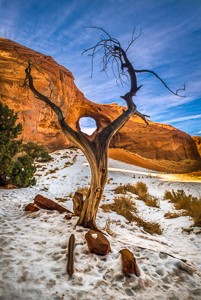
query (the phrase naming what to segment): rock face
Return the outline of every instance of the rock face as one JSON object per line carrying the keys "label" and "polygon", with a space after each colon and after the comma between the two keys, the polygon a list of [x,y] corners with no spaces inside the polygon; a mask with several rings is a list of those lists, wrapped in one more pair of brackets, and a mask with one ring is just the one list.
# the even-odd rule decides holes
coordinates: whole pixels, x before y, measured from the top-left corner
{"label": "rock face", "polygon": [[[72,73],[62,66],[58,64],[50,57],[34,51],[9,40],[1,38],[0,43],[0,100],[18,113],[19,120],[23,126],[23,130],[22,137],[25,142],[32,141],[37,142],[46,146],[51,150],[55,150],[67,147],[71,145],[60,129],[55,115],[46,105],[34,97],[31,91],[24,85],[25,71],[28,59],[33,64],[32,71],[36,88],[42,93],[49,96],[52,89],[51,99],[62,108],[67,121],[70,126],[79,130],[79,119],[82,117],[91,117],[95,119],[98,129],[115,119],[121,112],[123,108],[117,104],[105,105],[96,104],[86,99],[83,94],[75,85]],[[187,159],[198,160],[200,157],[194,142],[189,135],[170,126],[156,123],[150,121],[148,127],[139,117],[133,116],[127,123],[114,137],[111,143],[110,147],[123,148],[147,158],[154,159],[178,160]]]}
{"label": "rock face", "polygon": [[194,136],[192,137],[195,142],[196,145],[199,153],[201,157],[201,136]]}

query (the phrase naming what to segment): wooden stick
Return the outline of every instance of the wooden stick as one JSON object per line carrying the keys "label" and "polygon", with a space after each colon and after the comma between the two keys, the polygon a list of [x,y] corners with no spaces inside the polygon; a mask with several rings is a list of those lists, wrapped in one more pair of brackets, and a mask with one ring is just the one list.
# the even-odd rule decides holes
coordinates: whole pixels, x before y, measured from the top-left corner
{"label": "wooden stick", "polygon": [[67,273],[70,275],[68,276],[72,276],[74,272],[74,252],[75,242],[75,238],[74,234],[72,234],[69,239],[68,248],[68,254],[67,269]]}

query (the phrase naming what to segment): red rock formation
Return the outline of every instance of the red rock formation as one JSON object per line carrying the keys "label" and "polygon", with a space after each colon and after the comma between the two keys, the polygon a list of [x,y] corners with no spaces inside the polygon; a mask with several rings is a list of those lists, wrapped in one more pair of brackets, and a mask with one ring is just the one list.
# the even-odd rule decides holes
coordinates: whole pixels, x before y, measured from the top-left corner
{"label": "red rock formation", "polygon": [[[9,40],[1,38],[0,41],[0,100],[18,113],[19,120],[23,125],[23,132],[22,137],[24,141],[34,141],[47,146],[50,150],[54,150],[64,148],[71,145],[59,128],[56,117],[52,111],[43,103],[34,97],[28,88],[24,86],[25,70],[28,59],[34,64],[33,71],[34,78],[37,89],[46,95],[50,95],[50,88],[54,88],[51,96],[55,103],[61,107],[69,124],[74,128],[79,128],[79,119],[84,116],[95,118],[98,129],[109,123],[119,115],[123,108],[116,104],[106,105],[96,104],[87,100],[75,85],[72,73],[62,66],[58,64],[50,57],[34,51]],[[134,116],[128,122],[115,136],[111,143],[111,147],[123,148],[147,158],[156,159],[177,160],[187,159],[198,160],[200,157],[194,142],[189,135],[170,126],[156,123],[150,121],[148,127],[138,117]]]}
{"label": "red rock formation", "polygon": [[201,157],[201,136],[194,136],[192,137],[197,147],[198,151]]}

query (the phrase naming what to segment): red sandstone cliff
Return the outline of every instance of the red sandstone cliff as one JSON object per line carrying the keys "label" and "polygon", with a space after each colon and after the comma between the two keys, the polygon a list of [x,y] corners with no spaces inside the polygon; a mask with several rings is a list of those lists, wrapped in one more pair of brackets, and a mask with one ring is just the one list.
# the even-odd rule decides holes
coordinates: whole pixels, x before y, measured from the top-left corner
{"label": "red sandstone cliff", "polygon": [[[1,38],[0,41],[0,101],[12,108],[18,113],[19,120],[23,125],[23,132],[22,137],[24,141],[34,141],[45,145],[51,150],[61,149],[70,145],[70,144],[59,128],[56,117],[53,112],[33,95],[28,88],[23,86],[25,75],[25,68],[29,59],[34,65],[33,72],[36,88],[48,96],[52,87],[53,89],[52,98],[55,103],[61,107],[68,122],[72,127],[76,128],[80,117],[87,116],[94,118],[96,120],[98,128],[106,124],[118,116],[123,108],[115,104],[107,105],[99,105],[87,100],[75,85],[72,73],[62,66],[58,64],[50,57],[34,51],[9,40]],[[187,159],[196,160],[200,159],[195,143],[189,135],[171,126],[152,122],[147,126],[138,117],[134,116],[128,122],[115,136],[111,143],[111,147],[123,148],[147,158],[154,159],[161,159],[178,161]]]}

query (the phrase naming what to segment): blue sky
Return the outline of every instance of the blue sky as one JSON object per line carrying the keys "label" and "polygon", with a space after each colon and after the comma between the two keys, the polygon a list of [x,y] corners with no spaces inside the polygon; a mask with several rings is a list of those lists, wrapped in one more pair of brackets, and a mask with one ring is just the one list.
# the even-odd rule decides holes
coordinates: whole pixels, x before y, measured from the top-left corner
{"label": "blue sky", "polygon": [[101,35],[98,31],[86,28],[84,26],[99,26],[105,29],[113,36],[119,39],[126,48],[130,39],[133,28],[136,27],[136,35],[142,30],[141,36],[133,45],[128,54],[136,69],[144,68],[153,70],[160,75],[173,90],[182,87],[184,82],[186,86],[185,98],[179,98],[169,93],[153,76],[145,74],[138,74],[138,85],[144,84],[134,100],[140,112],[148,114],[152,121],[170,124],[192,135],[201,135],[201,0],[71,0],[0,0],[0,36],[13,40],[35,50],[51,56],[59,63],[65,66],[74,74],[76,84],[89,100],[99,103],[110,103],[115,102],[124,106],[123,100],[119,97],[126,92],[127,87],[117,86],[116,81],[111,72],[108,73],[108,78],[99,68],[99,61],[95,60],[94,78],[90,78],[91,70],[90,58],[86,55],[81,55],[82,50],[95,44]]}

